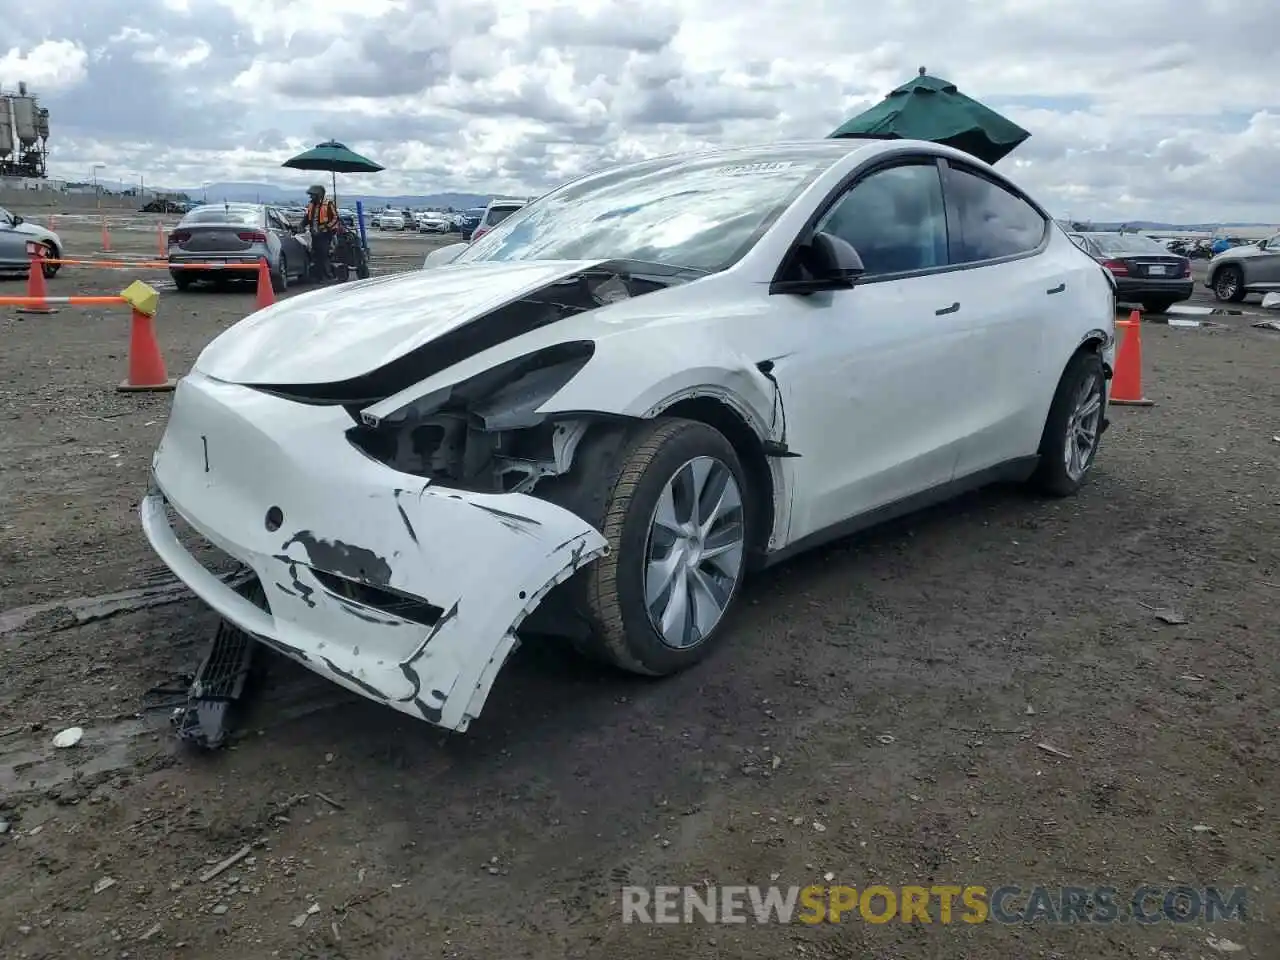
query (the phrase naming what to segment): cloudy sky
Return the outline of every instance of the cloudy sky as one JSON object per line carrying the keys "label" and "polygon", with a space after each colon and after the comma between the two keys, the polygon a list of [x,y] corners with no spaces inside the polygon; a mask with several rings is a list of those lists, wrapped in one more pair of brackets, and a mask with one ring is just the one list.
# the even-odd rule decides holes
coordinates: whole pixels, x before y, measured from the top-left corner
{"label": "cloudy sky", "polygon": [[83,180],[101,162],[101,178],[186,187],[223,179],[302,185],[309,177],[278,169],[289,153],[333,136],[381,161],[389,171],[351,186],[378,192],[538,192],[577,174],[619,161],[696,146],[822,136],[925,66],[1030,129],[1033,137],[1002,163],[1059,216],[1280,222],[1280,106],[1274,5],[1250,0],[864,0],[582,0],[567,5],[559,0],[82,0],[78,4],[5,1],[0,30],[0,83],[7,89],[25,79],[50,109],[52,175]]}

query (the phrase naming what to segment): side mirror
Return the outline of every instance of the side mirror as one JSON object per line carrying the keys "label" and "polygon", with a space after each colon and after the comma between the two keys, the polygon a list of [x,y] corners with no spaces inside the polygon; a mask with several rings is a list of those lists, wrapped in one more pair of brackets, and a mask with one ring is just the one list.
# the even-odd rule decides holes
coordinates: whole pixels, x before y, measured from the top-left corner
{"label": "side mirror", "polygon": [[456,260],[459,255],[469,247],[467,243],[455,243],[437,249],[429,253],[425,258],[422,269],[428,269],[449,264]]}
{"label": "side mirror", "polygon": [[25,222],[23,217],[19,215],[14,215],[10,221],[13,226],[18,226]]}
{"label": "side mirror", "polygon": [[859,277],[865,273],[865,267],[856,249],[846,241],[830,232],[818,231],[795,251],[795,262],[807,276],[792,279],[775,281],[770,288],[770,293],[789,293],[805,295],[818,292],[852,288]]}

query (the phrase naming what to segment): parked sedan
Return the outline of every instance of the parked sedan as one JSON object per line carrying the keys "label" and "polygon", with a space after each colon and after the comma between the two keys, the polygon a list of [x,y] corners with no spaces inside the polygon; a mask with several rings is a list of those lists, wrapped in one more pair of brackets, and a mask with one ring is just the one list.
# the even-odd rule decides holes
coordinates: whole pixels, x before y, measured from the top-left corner
{"label": "parked sedan", "polygon": [[[587,653],[637,674],[666,675],[691,667],[725,638],[746,574],[851,531],[998,479],[1029,481],[1049,496],[1070,496],[1087,480],[1105,425],[1115,320],[1112,282],[1022,190],[996,170],[948,146],[916,141],[839,139],[663,157],[580,178],[539,199],[437,268],[378,278],[274,304],[218,336],[179,383],[141,511],[143,530],[161,559],[207,603],[247,634],[360,695],[448,729],[467,729],[524,628],[566,632]],[[191,554],[170,525],[174,514],[245,566],[246,581],[234,590]]]}
{"label": "parked sedan", "polygon": [[417,226],[420,233],[449,233],[453,224],[446,214],[428,212],[420,215],[417,219]]}
{"label": "parked sedan", "polygon": [[31,248],[34,241],[28,236],[0,223],[0,273],[9,274],[27,274],[30,269]]}
{"label": "parked sedan", "polygon": [[1210,261],[1205,284],[1220,302],[1241,302],[1251,293],[1264,294],[1280,290],[1280,233],[1266,239],[1230,248],[1214,256]]}
{"label": "parked sedan", "polygon": [[[47,228],[25,220],[22,216],[13,214],[4,208],[0,208],[0,231],[11,231],[39,244],[41,248],[40,252],[44,258],[51,260],[60,259],[65,248],[58,234]],[[46,277],[51,278],[59,271],[60,263],[46,263],[43,268]]]}
{"label": "parked sedan", "polygon": [[1175,303],[1187,300],[1194,291],[1189,258],[1173,253],[1158,241],[1141,234],[1110,232],[1081,232],[1071,234],[1072,240],[1110,272],[1115,279],[1118,301],[1122,303],[1139,303],[1149,313],[1164,313]]}
{"label": "parked sedan", "polygon": [[181,264],[256,264],[263,258],[267,259],[273,290],[283,293],[291,279],[306,279],[309,269],[308,252],[282,213],[265,205],[244,203],[205,204],[186,214],[168,236],[168,257],[171,275],[178,290],[185,290],[200,279],[250,279],[254,276],[246,270],[186,267]]}

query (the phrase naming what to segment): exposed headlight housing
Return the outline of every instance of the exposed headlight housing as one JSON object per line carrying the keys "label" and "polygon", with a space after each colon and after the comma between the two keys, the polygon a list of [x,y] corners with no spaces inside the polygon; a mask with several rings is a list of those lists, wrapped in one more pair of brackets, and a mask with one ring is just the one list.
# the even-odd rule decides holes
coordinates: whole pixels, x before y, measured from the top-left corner
{"label": "exposed headlight housing", "polygon": [[592,341],[573,341],[536,351],[501,364],[482,373],[414,400],[382,419],[362,413],[362,422],[346,431],[350,442],[370,457],[394,469],[458,487],[491,492],[509,492],[520,489],[548,471],[539,465],[554,462],[555,425],[536,410],[565,386],[588,362],[595,351]]}

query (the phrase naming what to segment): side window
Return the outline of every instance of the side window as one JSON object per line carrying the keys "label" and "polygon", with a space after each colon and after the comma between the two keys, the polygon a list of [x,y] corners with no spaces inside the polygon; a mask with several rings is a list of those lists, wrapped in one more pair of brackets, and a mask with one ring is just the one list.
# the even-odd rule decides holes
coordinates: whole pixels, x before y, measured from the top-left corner
{"label": "side window", "polygon": [[818,229],[837,235],[851,244],[858,252],[869,276],[892,274],[944,266],[948,263],[947,228],[941,183],[935,163],[904,165],[877,171],[855,184],[820,221]]}
{"label": "side window", "polygon": [[1048,225],[1044,217],[1023,199],[991,181],[971,173],[952,167],[947,170],[947,194],[958,222],[952,224],[953,260],[958,263],[969,263],[1028,253],[1036,249],[1044,238]]}

